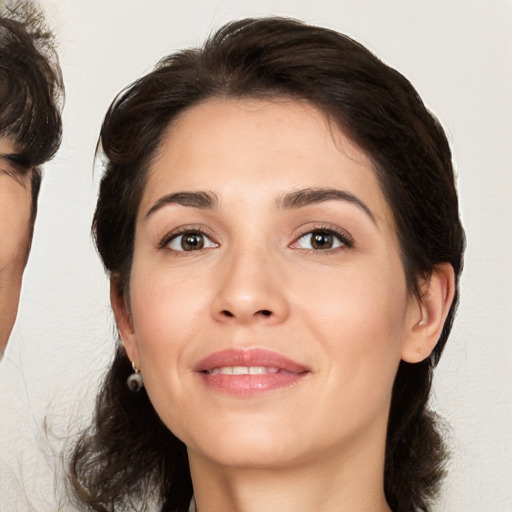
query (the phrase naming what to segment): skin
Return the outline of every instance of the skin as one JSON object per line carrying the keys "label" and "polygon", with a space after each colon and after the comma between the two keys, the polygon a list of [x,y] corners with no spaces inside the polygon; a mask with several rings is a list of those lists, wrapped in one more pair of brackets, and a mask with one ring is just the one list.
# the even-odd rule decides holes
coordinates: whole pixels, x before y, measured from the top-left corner
{"label": "skin", "polygon": [[[128,296],[120,297],[113,279],[112,302],[121,336],[131,361],[140,369],[151,401],[165,424],[187,445],[198,511],[389,511],[383,491],[385,435],[394,377],[401,359],[416,362],[428,357],[438,338],[453,292],[453,271],[442,265],[424,286],[422,298],[408,296],[392,215],[367,156],[312,106],[292,101],[211,100],[183,112],[166,134],[151,167],[136,223],[134,256]],[[309,371],[294,385],[248,396],[220,392],[207,386],[194,368],[207,354],[229,348],[266,348],[302,364]],[[359,200],[332,199],[292,206],[280,204],[284,197],[301,189],[335,189]],[[161,202],[166,195],[182,191],[214,193],[219,203],[211,208]],[[205,246],[201,250],[183,251],[179,236],[172,237],[182,229],[205,232]],[[337,232],[332,249],[312,247],[311,231]]]}
{"label": "skin", "polygon": [[[24,172],[11,162],[0,156],[0,355],[4,351],[16,317],[23,274],[30,245],[31,225],[30,219],[31,213],[31,177],[30,172]],[[16,153],[15,145],[8,138],[0,137],[0,154],[9,154]]]}

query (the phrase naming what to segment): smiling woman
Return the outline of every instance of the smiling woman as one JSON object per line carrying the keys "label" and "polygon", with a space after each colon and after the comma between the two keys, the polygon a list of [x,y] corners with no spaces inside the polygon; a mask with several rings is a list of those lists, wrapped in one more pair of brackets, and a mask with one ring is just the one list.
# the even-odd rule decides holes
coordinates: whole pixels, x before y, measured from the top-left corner
{"label": "smiling woman", "polygon": [[272,18],[234,22],[221,29],[199,50],[187,50],[164,59],[155,70],[128,88],[111,106],[101,130],[101,146],[107,161],[94,221],[97,246],[111,279],[111,300],[122,343],[98,398],[95,425],[80,439],[71,462],[72,483],[78,500],[89,510],[118,510],[132,503],[143,511],[155,502],[162,511],[185,511],[197,507],[197,512],[236,511],[428,511],[443,472],[444,448],[432,415],[427,408],[432,372],[444,347],[454,315],[464,240],[459,218],[450,152],[444,133],[407,80],[348,37],[290,20]]}

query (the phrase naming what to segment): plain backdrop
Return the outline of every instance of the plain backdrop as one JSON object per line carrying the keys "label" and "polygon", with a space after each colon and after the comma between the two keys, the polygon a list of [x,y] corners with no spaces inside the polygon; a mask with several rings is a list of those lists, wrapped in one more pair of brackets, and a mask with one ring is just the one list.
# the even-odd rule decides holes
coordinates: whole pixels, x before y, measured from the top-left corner
{"label": "plain backdrop", "polygon": [[176,49],[199,45],[214,28],[234,18],[273,14],[295,17],[344,32],[361,42],[408,77],[447,130],[453,149],[468,245],[462,283],[461,304],[455,327],[436,374],[433,405],[451,426],[446,432],[453,452],[443,493],[435,512],[503,512],[512,510],[512,446],[511,367],[512,357],[512,232],[512,174],[510,170],[512,138],[512,6],[511,0],[372,0],[167,0],[44,0],[43,5],[60,42],[60,57],[67,91],[63,144],[55,160],[46,166],[33,249],[25,277],[18,320],[0,370],[0,508],[1,512],[73,510],[61,499],[64,491],[58,453],[90,418],[95,390],[115,347],[113,322],[109,307],[107,282],[89,236],[99,174],[93,174],[93,157],[100,123],[109,103],[120,89],[153,67],[158,59]]}

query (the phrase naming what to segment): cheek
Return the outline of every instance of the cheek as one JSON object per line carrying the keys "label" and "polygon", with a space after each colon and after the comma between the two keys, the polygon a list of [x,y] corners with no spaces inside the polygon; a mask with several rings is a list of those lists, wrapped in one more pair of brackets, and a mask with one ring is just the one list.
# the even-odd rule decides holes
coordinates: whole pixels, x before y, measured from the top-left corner
{"label": "cheek", "polygon": [[[382,378],[386,382],[393,378],[400,358],[402,343],[406,334],[406,325],[408,302],[408,296],[401,264],[397,262],[387,268],[382,265],[375,266],[369,265],[348,268],[333,278],[325,279],[321,286],[314,286],[313,282],[304,281],[304,290],[309,290],[309,300],[302,303],[300,314],[306,324],[306,329],[314,333],[314,337],[323,345],[332,362],[332,372],[336,373],[337,377],[349,381],[357,374],[368,381]],[[311,289],[316,291],[311,296]]]}
{"label": "cheek", "polygon": [[379,416],[385,424],[389,408],[393,384],[401,357],[401,347],[406,331],[407,295],[405,285],[400,279],[388,279],[386,275],[368,271],[364,274],[353,272],[338,276],[337,283],[326,284],[322,291],[318,291],[301,311],[305,332],[309,331],[321,345],[321,351],[325,356],[322,367],[325,371],[321,394],[314,406],[316,416],[323,419],[323,425],[317,423],[316,428],[323,429],[327,441],[330,435],[336,436],[340,424],[348,432],[357,432],[369,425]]}
{"label": "cheek", "polygon": [[[27,259],[30,242],[31,227],[30,222],[30,214],[31,202],[30,193],[21,188],[18,184],[12,183],[0,176],[0,353],[6,344],[16,317],[23,273]],[[8,180],[13,180],[9,176]]]}
{"label": "cheek", "polygon": [[12,262],[24,263],[26,259],[29,243],[31,227],[30,221],[31,209],[31,198],[30,191],[23,189],[17,184],[7,186],[0,179],[0,257],[4,266]]}
{"label": "cheek", "polygon": [[406,315],[408,300],[405,277],[399,260],[390,262],[384,258],[380,261],[375,261],[371,258],[361,259],[347,265],[337,272],[333,272],[328,268],[323,271],[303,275],[300,284],[301,288],[296,294],[296,299],[306,304],[305,311],[315,311],[315,316],[323,323],[338,323],[338,329],[363,327],[361,321],[367,329],[388,329],[400,326]]}
{"label": "cheek", "polygon": [[[198,312],[203,310],[205,306],[205,290],[198,278],[185,271],[181,272],[158,271],[159,267],[155,265],[154,269],[148,270],[147,265],[135,265],[131,276],[130,285],[132,311],[136,319],[135,323],[138,333],[143,336],[142,329],[152,332],[151,338],[159,339],[168,337],[174,329],[177,335],[184,334],[197,328],[199,319]],[[141,268],[143,272],[138,272]]]}
{"label": "cheek", "polygon": [[[147,389],[154,388],[157,393],[162,389],[179,385],[181,373],[185,367],[180,363],[187,354],[192,341],[198,337],[204,319],[208,313],[206,295],[194,278],[168,275],[164,272],[150,272],[142,265],[134,265],[130,284],[131,310],[141,363],[141,368]],[[162,386],[163,382],[168,382],[168,386]],[[142,267],[144,272],[137,272]]]}

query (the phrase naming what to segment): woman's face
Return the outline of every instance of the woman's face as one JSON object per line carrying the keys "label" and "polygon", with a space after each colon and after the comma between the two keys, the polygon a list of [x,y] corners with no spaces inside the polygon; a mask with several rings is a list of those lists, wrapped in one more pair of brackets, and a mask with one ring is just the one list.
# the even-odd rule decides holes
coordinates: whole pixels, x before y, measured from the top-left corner
{"label": "woman's face", "polygon": [[150,169],[137,220],[127,315],[114,295],[116,315],[129,356],[141,370],[149,397],[162,420],[188,446],[191,462],[203,459],[226,466],[263,467],[312,462],[319,457],[348,457],[356,445],[369,458],[382,453],[393,381],[413,324],[418,321],[418,301],[408,296],[392,215],[367,157],[317,110],[307,104],[290,101],[209,100],[184,112],[168,131]]}
{"label": "woman's face", "polygon": [[8,138],[0,137],[0,355],[6,346],[17,312],[22,276],[26,261],[30,244],[31,222],[31,172],[23,172],[13,163],[2,155],[15,153],[15,147]]}

